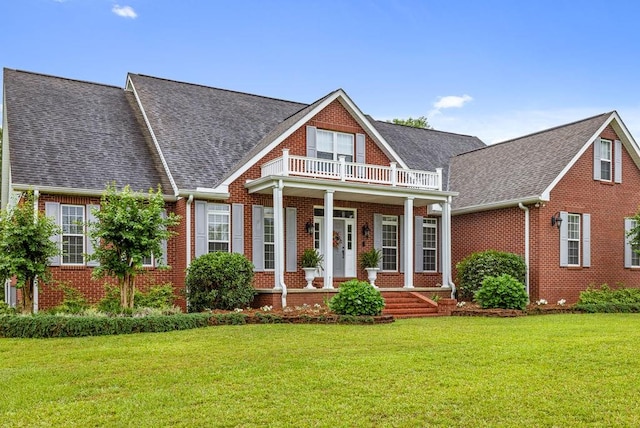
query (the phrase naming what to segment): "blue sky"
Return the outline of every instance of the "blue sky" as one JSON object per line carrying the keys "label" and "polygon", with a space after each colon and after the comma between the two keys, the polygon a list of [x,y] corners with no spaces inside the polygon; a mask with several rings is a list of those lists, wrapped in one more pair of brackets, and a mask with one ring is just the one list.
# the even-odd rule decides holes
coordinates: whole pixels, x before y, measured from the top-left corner
{"label": "blue sky", "polygon": [[637,29],[640,1],[545,1],[445,1],[371,1],[119,0],[1,0],[0,66],[122,86],[128,71],[290,100],[310,103],[337,88],[343,88],[363,111],[378,119],[426,115],[435,129],[475,135],[489,144],[616,109],[636,139],[640,141],[640,33]]}

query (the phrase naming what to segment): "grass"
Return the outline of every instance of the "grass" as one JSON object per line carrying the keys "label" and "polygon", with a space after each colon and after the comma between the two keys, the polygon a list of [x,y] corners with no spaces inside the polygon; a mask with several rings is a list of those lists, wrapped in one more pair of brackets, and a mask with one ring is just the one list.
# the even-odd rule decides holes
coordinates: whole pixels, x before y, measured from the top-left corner
{"label": "grass", "polygon": [[0,402],[0,419],[2,426],[155,426],[325,427],[508,426],[640,426],[640,365],[640,316],[629,314],[574,314],[507,318],[479,318],[457,317],[406,320],[384,325],[266,325],[224,326],[178,332],[69,339],[0,339],[0,387],[4,397]]}

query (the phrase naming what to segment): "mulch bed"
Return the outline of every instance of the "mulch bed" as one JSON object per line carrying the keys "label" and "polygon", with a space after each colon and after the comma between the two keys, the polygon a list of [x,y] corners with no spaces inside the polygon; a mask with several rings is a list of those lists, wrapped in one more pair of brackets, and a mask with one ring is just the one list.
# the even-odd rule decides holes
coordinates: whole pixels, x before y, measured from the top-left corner
{"label": "mulch bed", "polygon": [[474,304],[467,304],[462,307],[456,307],[451,314],[453,316],[470,316],[493,317],[517,317],[531,315],[541,315],[567,313],[583,313],[568,305],[561,306],[559,305],[529,305],[525,310],[505,309],[484,309]]}
{"label": "mulch bed", "polygon": [[321,307],[305,305],[292,308],[288,307],[284,309],[271,309],[267,310],[248,308],[241,311],[228,311],[216,310],[212,312],[215,314],[236,314],[244,317],[246,324],[273,324],[278,323],[301,324],[383,324],[395,322],[393,315],[365,316],[339,315],[332,312],[326,307],[320,306]]}

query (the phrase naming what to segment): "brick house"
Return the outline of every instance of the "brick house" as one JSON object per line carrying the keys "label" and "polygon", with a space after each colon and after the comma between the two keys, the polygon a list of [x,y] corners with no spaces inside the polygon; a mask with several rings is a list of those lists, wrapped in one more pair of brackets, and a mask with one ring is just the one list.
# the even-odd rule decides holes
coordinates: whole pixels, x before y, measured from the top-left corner
{"label": "brick house", "polygon": [[632,250],[624,233],[631,228],[630,218],[638,211],[640,200],[640,153],[637,145],[617,113],[610,112],[498,144],[492,145],[455,156],[451,162],[450,187],[459,193],[452,205],[452,260],[454,264],[473,252],[489,249],[494,249],[516,253],[524,257],[528,265],[527,286],[531,301],[546,299],[550,304],[562,299],[575,303],[581,291],[592,285],[623,283],[628,286],[640,286],[640,258]]}
{"label": "brick house", "polygon": [[[449,159],[454,155],[485,146],[478,138],[379,122],[363,113],[341,88],[310,104],[299,103],[129,73],[123,88],[15,70],[4,69],[1,206],[15,202],[23,191],[34,190],[38,210],[48,213],[63,229],[62,236],[53,237],[64,253],[50,262],[54,279],[72,284],[93,302],[103,297],[104,283],[90,280],[92,267],[84,257],[92,251],[84,229],[76,225],[91,220],[91,214],[108,182],[142,191],[161,186],[168,210],[183,217],[176,234],[166,245],[166,261],[173,269],[166,271],[158,270],[152,257],[145,262],[149,275],[142,277],[142,285],[172,282],[177,293],[184,288],[185,270],[194,258],[213,250],[244,253],[255,265],[256,305],[294,305],[319,302],[335,293],[339,283],[350,278],[367,279],[358,262],[360,253],[377,247],[384,255],[376,284],[387,293],[412,291],[426,297],[451,295],[454,290],[451,269],[451,202],[456,193],[447,190]],[[314,281],[315,289],[305,289],[304,275],[297,261],[306,248],[316,248],[324,257],[324,269]],[[41,287],[36,298],[41,309],[60,303],[61,292],[50,287]]]}

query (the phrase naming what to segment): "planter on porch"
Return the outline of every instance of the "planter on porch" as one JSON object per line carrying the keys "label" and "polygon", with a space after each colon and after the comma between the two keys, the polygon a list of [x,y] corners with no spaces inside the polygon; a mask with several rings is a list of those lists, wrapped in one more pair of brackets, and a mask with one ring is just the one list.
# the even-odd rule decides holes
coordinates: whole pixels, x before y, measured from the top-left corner
{"label": "planter on porch", "polygon": [[368,279],[370,283],[374,288],[379,288],[375,285],[375,281],[377,278],[377,273],[379,269],[380,268],[374,267],[372,268],[365,268],[366,272],[367,270]]}
{"label": "planter on porch", "polygon": [[312,289],[316,288],[313,285],[313,281],[316,276],[317,268],[313,267],[305,267],[301,269],[303,269],[305,273],[305,279],[307,282],[306,289]]}

